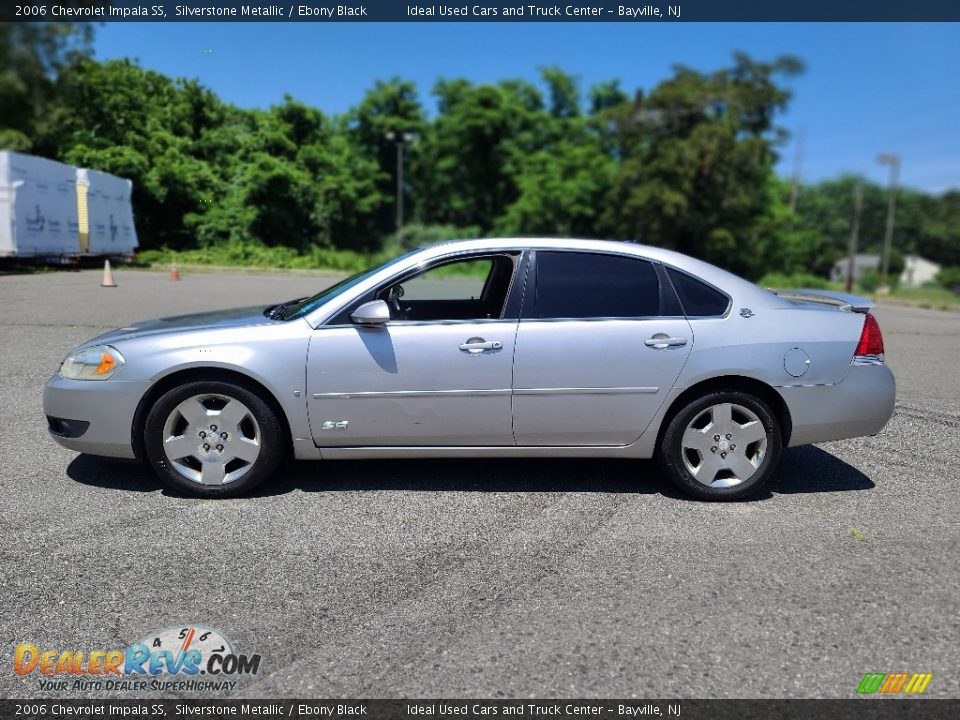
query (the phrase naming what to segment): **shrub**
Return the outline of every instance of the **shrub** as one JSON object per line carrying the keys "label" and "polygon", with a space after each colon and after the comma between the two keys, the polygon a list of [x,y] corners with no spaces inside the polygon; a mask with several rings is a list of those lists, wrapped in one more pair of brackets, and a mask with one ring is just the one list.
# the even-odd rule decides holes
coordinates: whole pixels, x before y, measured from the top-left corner
{"label": "shrub", "polygon": [[[878,288],[883,285],[883,281],[882,276],[877,272],[872,271],[861,274],[856,283],[862,291],[869,292],[876,292]],[[899,275],[895,274],[891,271],[888,280],[889,289],[896,289],[899,285]]]}
{"label": "shrub", "polygon": [[205,248],[180,251],[173,251],[168,248],[144,250],[138,254],[138,260],[144,264],[167,265],[176,262],[185,265],[194,265],[286,269],[325,269],[348,273],[356,273],[399,254],[401,250],[395,247],[386,249],[377,254],[371,254],[313,246],[301,254],[292,248],[279,246],[270,247],[254,242],[228,242],[211,245]]}
{"label": "shrub", "polygon": [[936,276],[936,280],[938,284],[960,295],[960,266],[949,266],[941,269]]}

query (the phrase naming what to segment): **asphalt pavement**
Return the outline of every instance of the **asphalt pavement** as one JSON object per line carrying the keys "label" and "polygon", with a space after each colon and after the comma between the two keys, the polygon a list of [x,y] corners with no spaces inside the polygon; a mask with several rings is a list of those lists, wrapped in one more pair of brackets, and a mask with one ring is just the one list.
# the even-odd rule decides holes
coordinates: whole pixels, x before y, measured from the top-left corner
{"label": "asphalt pavement", "polygon": [[651,462],[584,460],[465,460],[290,463],[278,482],[251,498],[208,502],[173,496],[141,465],[83,456],[61,448],[48,437],[41,406],[42,386],[69,348],[104,330],[154,316],[279,301],[316,291],[334,278],[308,274],[188,274],[177,284],[161,273],[119,270],[116,289],[99,288],[99,272],[61,272],[0,276],[0,697],[81,697],[84,692],[43,693],[36,673],[22,678],[13,672],[13,647],[24,642],[59,650],[124,648],[156,629],[197,625],[221,630],[241,653],[262,655],[259,673],[239,679],[234,695],[244,697],[852,697],[865,672],[933,672],[926,696],[960,698],[960,313],[884,306],[876,312],[899,388],[895,417],[879,436],[787,450],[769,491],[758,499],[730,504],[701,503],[679,497]]}

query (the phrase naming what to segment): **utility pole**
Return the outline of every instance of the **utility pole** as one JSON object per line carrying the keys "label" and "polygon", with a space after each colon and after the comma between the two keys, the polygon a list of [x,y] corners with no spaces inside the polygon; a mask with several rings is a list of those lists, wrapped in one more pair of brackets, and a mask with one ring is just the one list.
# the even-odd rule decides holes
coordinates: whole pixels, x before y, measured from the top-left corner
{"label": "utility pole", "polygon": [[396,144],[397,154],[397,190],[396,213],[396,226],[398,231],[402,229],[403,225],[403,155],[403,143],[399,142]]}
{"label": "utility pole", "polygon": [[854,212],[849,243],[847,271],[846,275],[845,288],[848,293],[852,291],[853,285],[855,266],[855,257],[857,252],[859,237],[860,218],[862,207],[863,190],[861,183],[856,183],[853,188],[854,206]]}
{"label": "utility pole", "polygon": [[889,264],[895,215],[895,208],[900,166],[900,157],[893,153],[884,153],[878,156],[878,163],[890,166],[890,171],[888,203],[883,251],[881,263],[881,278],[884,288],[889,289]]}
{"label": "utility pole", "polygon": [[397,133],[390,131],[385,134],[386,139],[392,142],[395,142],[397,154],[397,176],[396,199],[396,228],[398,232],[402,229],[404,222],[404,208],[403,177],[404,151],[406,144],[410,143],[414,138],[414,133]]}

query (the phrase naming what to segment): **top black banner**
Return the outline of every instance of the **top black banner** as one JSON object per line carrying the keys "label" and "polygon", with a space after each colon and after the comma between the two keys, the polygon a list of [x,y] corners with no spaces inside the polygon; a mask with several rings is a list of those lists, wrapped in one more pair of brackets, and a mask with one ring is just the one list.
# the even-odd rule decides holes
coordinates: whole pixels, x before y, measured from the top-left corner
{"label": "top black banner", "polygon": [[604,0],[554,3],[537,0],[454,0],[447,2],[400,0],[371,0],[336,4],[314,0],[247,2],[228,0],[184,0],[140,2],[136,0],[34,0],[0,3],[0,21],[26,22],[47,21],[126,22],[564,22],[656,23],[661,22],[893,22],[960,21],[960,3],[955,0],[759,0],[677,0],[648,4]]}

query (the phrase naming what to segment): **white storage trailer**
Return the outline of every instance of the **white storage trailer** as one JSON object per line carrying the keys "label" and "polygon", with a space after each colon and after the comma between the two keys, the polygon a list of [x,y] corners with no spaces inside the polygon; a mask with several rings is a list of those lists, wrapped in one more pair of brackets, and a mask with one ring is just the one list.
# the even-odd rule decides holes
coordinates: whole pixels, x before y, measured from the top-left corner
{"label": "white storage trailer", "polygon": [[132,181],[102,172],[78,168],[47,159],[2,150],[0,154],[0,258],[42,258],[55,261],[65,261],[86,256],[131,257],[138,246],[131,202]]}
{"label": "white storage trailer", "polygon": [[87,218],[89,241],[86,254],[93,255],[124,256],[132,255],[138,245],[131,202],[132,181],[102,172],[88,169],[78,169],[77,174],[77,181],[80,187],[80,197],[86,185],[87,209]]}

